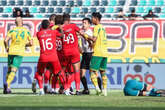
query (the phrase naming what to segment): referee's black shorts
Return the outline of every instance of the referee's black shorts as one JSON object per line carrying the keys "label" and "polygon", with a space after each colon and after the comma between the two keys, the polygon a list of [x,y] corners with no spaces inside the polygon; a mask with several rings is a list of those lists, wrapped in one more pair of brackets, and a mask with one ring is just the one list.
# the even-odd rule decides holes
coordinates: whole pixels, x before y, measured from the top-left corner
{"label": "referee's black shorts", "polygon": [[90,69],[90,63],[92,56],[93,53],[83,53],[82,56],[81,64],[80,65],[80,69]]}

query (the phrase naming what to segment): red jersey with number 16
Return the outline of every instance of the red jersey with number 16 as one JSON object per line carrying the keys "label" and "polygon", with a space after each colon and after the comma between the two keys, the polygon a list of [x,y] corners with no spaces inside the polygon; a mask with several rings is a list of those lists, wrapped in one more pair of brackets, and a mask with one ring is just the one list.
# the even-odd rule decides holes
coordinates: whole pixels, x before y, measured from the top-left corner
{"label": "red jersey with number 16", "polygon": [[56,36],[61,36],[61,35],[58,31],[54,30],[53,30],[48,29],[44,30],[37,32],[37,37],[39,41],[40,47],[40,58],[39,60],[44,62],[44,61],[48,62],[49,61],[56,61],[58,59],[56,49]]}
{"label": "red jersey with number 16", "polygon": [[64,46],[62,46],[64,50],[67,49],[78,48],[78,38],[76,32],[77,32],[81,29],[75,24],[67,24],[69,25],[64,25],[63,29],[64,33],[63,41],[62,45]]}

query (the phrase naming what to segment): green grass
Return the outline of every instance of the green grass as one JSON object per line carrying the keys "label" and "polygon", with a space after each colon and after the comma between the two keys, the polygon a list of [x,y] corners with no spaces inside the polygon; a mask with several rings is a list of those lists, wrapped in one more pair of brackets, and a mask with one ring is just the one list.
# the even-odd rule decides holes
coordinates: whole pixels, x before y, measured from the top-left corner
{"label": "green grass", "polygon": [[84,110],[110,110],[108,109],[115,110],[165,110],[165,97],[138,97],[124,96],[121,90],[112,90],[109,92],[107,97],[101,96],[96,96],[94,91],[93,90],[91,95],[81,96],[75,96],[55,95],[50,95],[40,96],[33,94],[32,94],[30,89],[14,89],[12,94],[8,95],[4,95],[2,94],[2,90],[0,90],[0,110],[9,110],[13,109],[18,110],[29,110],[31,109],[42,110]]}

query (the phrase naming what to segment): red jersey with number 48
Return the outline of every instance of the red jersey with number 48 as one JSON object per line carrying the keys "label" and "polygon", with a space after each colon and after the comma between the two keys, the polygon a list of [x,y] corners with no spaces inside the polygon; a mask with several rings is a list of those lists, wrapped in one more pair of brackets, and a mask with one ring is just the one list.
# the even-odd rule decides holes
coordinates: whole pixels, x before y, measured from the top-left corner
{"label": "red jersey with number 48", "polygon": [[69,25],[64,25],[63,29],[64,33],[63,41],[62,46],[63,44],[62,48],[65,49],[71,49],[75,47],[78,48],[78,38],[76,32],[77,32],[81,29],[75,24],[67,24]]}
{"label": "red jersey with number 48", "polygon": [[47,29],[45,30],[40,31],[37,33],[37,37],[39,41],[40,47],[40,60],[43,61],[53,61],[58,59],[56,49],[56,36],[61,36],[61,35],[58,31],[54,30]]}

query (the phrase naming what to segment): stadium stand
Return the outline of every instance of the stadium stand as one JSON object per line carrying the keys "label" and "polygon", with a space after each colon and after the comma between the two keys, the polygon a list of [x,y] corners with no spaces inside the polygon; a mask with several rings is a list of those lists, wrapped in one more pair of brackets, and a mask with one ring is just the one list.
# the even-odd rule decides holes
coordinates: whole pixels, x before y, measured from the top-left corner
{"label": "stadium stand", "polygon": [[134,9],[135,9],[137,14],[143,15],[147,14],[150,9],[152,9],[154,12],[155,13],[161,17],[159,18],[165,18],[164,16],[165,12],[165,0],[0,0],[0,17],[13,17],[9,15],[13,14],[12,13],[13,8],[18,7],[20,7],[23,11],[25,14],[25,10],[28,9],[29,9],[31,14],[35,16],[33,17],[39,17],[39,18],[43,17],[48,16],[53,13],[70,13],[72,17],[84,17],[90,16],[91,13],[94,12],[98,11],[102,13],[103,17],[109,18],[115,16],[113,15],[117,14],[120,9],[122,9],[126,15],[130,14],[131,10]]}

